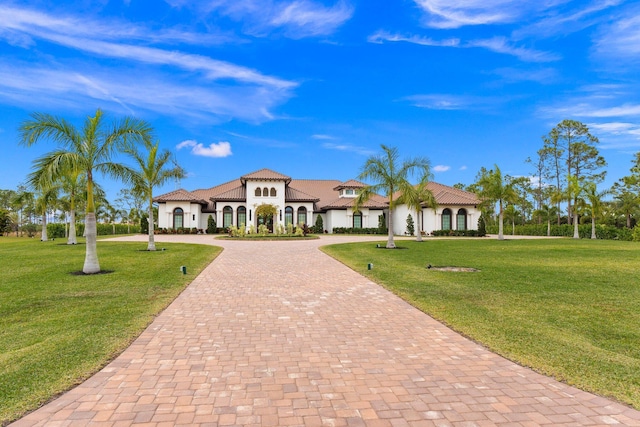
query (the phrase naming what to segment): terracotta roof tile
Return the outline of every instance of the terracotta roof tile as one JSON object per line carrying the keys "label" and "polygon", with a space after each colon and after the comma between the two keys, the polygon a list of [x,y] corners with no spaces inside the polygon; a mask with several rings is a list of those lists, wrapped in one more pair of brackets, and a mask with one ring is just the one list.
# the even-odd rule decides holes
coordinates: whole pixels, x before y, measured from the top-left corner
{"label": "terracotta roof tile", "polygon": [[315,202],[320,201],[318,197],[307,194],[290,186],[287,186],[285,196],[285,201],[311,201]]}
{"label": "terracotta roof tile", "polygon": [[[434,182],[428,182],[427,187],[433,194],[438,205],[476,205],[480,204],[480,201],[474,193],[469,192],[445,185]],[[396,199],[400,196],[400,192],[394,193],[394,199]]]}
{"label": "terracotta roof tile", "polygon": [[155,202],[178,201],[186,201],[193,202],[206,205],[207,201],[204,200],[193,193],[183,189],[179,189],[159,196],[153,199]]}
{"label": "terracotta roof tile", "polygon": [[367,185],[363,183],[352,179],[343,183],[342,183],[334,188],[332,189],[338,191],[341,189],[347,188],[352,189],[362,188],[366,186]]}
{"label": "terracotta roof tile", "polygon": [[287,182],[287,183],[291,181],[290,177],[284,175],[269,169],[265,168],[251,173],[243,176],[240,179],[243,184],[248,180],[269,180],[267,181],[276,180],[283,180]]}
{"label": "terracotta roof tile", "polygon": [[227,191],[216,195],[211,197],[217,201],[246,201],[246,186],[240,185]]}

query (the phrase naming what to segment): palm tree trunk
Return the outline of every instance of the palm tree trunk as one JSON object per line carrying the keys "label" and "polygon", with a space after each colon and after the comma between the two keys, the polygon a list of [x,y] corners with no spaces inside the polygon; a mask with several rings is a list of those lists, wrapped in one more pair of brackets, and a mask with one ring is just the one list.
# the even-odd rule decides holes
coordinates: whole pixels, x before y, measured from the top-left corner
{"label": "palm tree trunk", "polygon": [[500,207],[499,214],[499,232],[498,239],[500,240],[504,240],[503,227],[503,209],[502,200],[500,200],[499,207]]}
{"label": "palm tree trunk", "polygon": [[148,230],[148,245],[147,250],[150,251],[155,251],[156,249],[154,238],[154,224],[153,211],[152,200],[149,201],[149,205]]}
{"label": "palm tree trunk", "polygon": [[595,215],[592,215],[591,239],[597,239],[596,232],[596,226]]}
{"label": "palm tree trunk", "polygon": [[551,235],[551,222],[550,217],[547,221],[547,237],[550,237]]}
{"label": "palm tree trunk", "polygon": [[578,239],[580,238],[579,234],[578,225],[578,214],[576,209],[574,209],[573,221],[574,225],[574,233],[573,237],[574,239]]}
{"label": "palm tree trunk", "polygon": [[97,233],[96,216],[94,212],[87,212],[85,220],[86,249],[85,256],[85,260],[83,270],[84,274],[92,274],[100,272],[100,268],[97,253]]}
{"label": "palm tree trunk", "polygon": [[392,213],[392,209],[389,209],[388,226],[388,240],[386,246],[387,249],[393,249],[396,247],[394,242],[393,225]]}
{"label": "palm tree trunk", "polygon": [[417,211],[417,215],[416,215],[418,222],[418,230],[417,234],[416,239],[417,242],[421,242],[423,241],[422,236],[422,226],[421,214],[423,215],[422,211],[421,209]]}
{"label": "palm tree trunk", "polygon": [[77,244],[76,229],[76,224],[75,209],[70,210],[70,223],[67,244],[72,245],[73,245]]}
{"label": "palm tree trunk", "polygon": [[42,226],[41,241],[48,241],[47,226],[47,217],[46,212],[44,212],[42,218]]}

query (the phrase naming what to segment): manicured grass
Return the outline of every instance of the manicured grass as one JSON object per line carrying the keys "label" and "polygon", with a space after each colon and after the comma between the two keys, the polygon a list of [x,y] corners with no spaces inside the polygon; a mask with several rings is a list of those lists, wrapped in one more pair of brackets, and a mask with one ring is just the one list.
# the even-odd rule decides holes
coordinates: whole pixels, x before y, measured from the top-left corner
{"label": "manicured grass", "polygon": [[[41,243],[37,239],[0,237],[0,257],[2,269],[0,273],[0,425],[16,418],[90,376],[128,346],[143,330],[222,249],[214,246],[163,243],[156,246],[166,251],[146,252],[146,243],[98,242],[98,251],[101,268],[112,273],[86,276],[70,274],[82,270],[85,248],[84,243],[69,247],[64,239]],[[179,268],[184,265],[188,268],[185,276]]]}
{"label": "manicured grass", "polygon": [[[341,244],[322,248],[325,252],[392,291],[418,308],[507,358],[585,390],[611,397],[640,409],[640,243],[561,239],[549,240],[428,240],[422,243],[403,241],[399,243],[408,250],[376,249],[376,243]],[[474,267],[482,271],[474,273],[437,271],[426,269],[427,264],[434,266]],[[367,271],[367,263],[373,263],[373,270]]]}

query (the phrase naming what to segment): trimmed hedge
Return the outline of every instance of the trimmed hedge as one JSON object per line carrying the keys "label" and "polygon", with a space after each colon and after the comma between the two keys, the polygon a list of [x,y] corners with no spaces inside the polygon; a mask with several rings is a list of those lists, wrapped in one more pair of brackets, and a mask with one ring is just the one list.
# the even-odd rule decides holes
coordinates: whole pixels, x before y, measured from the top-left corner
{"label": "trimmed hedge", "polygon": [[437,237],[440,236],[445,236],[466,237],[483,237],[484,235],[480,231],[476,230],[433,230],[432,235]]}
{"label": "trimmed hedge", "polygon": [[[633,229],[602,225],[596,225],[596,236],[598,239],[632,241],[633,239]],[[515,235],[538,236],[547,236],[547,225],[528,224],[526,225],[515,225]],[[573,237],[574,231],[574,226],[569,224],[553,225],[552,223],[550,236]],[[591,224],[581,224],[578,228],[580,238],[587,239],[591,237]],[[498,233],[498,225],[492,225],[487,227],[487,233],[494,234]],[[512,226],[505,224],[504,231],[504,235],[512,235]]]}
{"label": "trimmed hedge", "polygon": [[[105,224],[97,223],[97,235],[115,235],[133,233],[140,233],[140,225],[115,224],[115,234],[114,231],[114,226],[111,224]],[[63,238],[65,235],[65,224],[55,223],[49,223],[47,226],[47,233],[49,238]],[[76,223],[76,236],[81,237],[84,233],[84,223]]]}
{"label": "trimmed hedge", "polygon": [[387,230],[382,230],[378,228],[357,228],[337,227],[333,227],[333,234],[360,234],[379,235],[383,235],[387,234]]}

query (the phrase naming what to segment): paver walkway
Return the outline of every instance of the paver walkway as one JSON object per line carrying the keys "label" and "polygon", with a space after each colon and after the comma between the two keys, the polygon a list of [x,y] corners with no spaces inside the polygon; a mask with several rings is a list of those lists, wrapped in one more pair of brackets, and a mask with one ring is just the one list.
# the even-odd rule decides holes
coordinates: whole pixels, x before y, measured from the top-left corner
{"label": "paver walkway", "polygon": [[88,381],[14,424],[57,426],[77,425],[214,426],[239,425],[272,426],[456,426],[613,425],[640,426],[640,412],[568,386],[511,363],[455,333],[363,277],[318,251],[317,247],[337,238],[318,241],[292,242],[245,242],[211,241],[227,248],[122,355]]}

